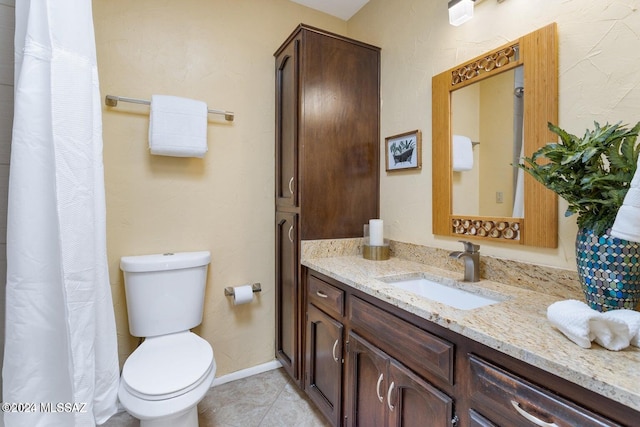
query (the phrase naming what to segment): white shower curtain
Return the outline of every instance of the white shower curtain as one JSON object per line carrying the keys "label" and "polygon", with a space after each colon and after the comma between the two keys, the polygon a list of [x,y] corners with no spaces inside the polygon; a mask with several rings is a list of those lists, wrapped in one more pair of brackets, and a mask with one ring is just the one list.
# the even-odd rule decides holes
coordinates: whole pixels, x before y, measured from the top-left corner
{"label": "white shower curtain", "polygon": [[10,173],[7,242],[6,331],[3,373],[3,401],[30,405],[12,408],[18,412],[5,412],[5,426],[89,426],[106,421],[117,409],[118,366],[116,334],[106,255],[104,181],[102,164],[101,113],[91,3],[86,0],[20,0],[16,2],[15,108]]}

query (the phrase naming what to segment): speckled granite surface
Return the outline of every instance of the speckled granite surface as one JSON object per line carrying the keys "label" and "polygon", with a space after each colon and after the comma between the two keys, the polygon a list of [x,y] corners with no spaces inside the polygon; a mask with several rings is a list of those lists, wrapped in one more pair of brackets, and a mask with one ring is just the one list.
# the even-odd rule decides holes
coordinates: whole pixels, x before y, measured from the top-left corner
{"label": "speckled granite surface", "polygon": [[555,301],[572,298],[583,300],[576,277],[567,271],[484,257],[481,262],[483,280],[472,284],[463,284],[464,289],[500,299],[500,303],[466,311],[428,300],[394,287],[382,280],[389,277],[418,275],[455,286],[462,277],[462,269],[451,265],[446,251],[391,241],[392,258],[386,261],[370,261],[361,257],[361,238],[302,242],[302,264],[384,301],[451,330],[635,409],[640,411],[640,348],[631,347],[619,352],[608,351],[595,344],[589,349],[582,349],[552,327],[546,318],[546,308]]}

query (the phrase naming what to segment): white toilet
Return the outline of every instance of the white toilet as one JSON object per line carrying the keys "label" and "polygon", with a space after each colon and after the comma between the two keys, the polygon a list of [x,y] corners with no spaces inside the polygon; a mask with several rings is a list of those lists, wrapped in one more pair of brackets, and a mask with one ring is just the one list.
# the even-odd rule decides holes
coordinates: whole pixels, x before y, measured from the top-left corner
{"label": "white toilet", "polygon": [[211,386],[216,370],[216,365],[212,349],[209,343],[189,330],[202,322],[207,267],[211,260],[209,251],[122,257],[120,264],[124,277],[130,334],[145,338],[144,342],[125,360],[118,392],[119,400],[128,413],[139,419],[141,427],[198,427],[197,406]]}

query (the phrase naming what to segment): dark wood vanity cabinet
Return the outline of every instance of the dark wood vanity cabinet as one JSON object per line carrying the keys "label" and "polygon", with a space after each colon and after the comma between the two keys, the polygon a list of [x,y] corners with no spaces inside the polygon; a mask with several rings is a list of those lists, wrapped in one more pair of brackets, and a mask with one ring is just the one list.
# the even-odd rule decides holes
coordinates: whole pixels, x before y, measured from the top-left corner
{"label": "dark wood vanity cabinet", "polygon": [[362,236],[364,223],[379,216],[379,114],[380,48],[304,25],[300,25],[275,53],[276,119],[275,124],[276,294],[276,355],[292,378],[303,387],[302,368],[306,301],[300,287],[300,239],[346,238]]}
{"label": "dark wood vanity cabinet", "polygon": [[[307,323],[305,361],[305,391],[333,426],[363,426],[398,427],[451,426],[453,421],[453,400],[413,370],[433,372],[427,376],[442,377],[442,382],[449,382],[452,365],[453,349],[450,344],[396,318],[374,306],[344,291],[339,283],[321,275],[311,272],[304,277],[307,293]],[[379,327],[377,340],[370,332]],[[434,362],[434,366],[426,366],[425,360]]]}
{"label": "dark wood vanity cabinet", "polygon": [[618,426],[634,427],[640,424],[639,412],[507,355],[377,299],[322,274],[305,268],[304,284],[307,296],[306,370],[305,391],[334,426],[392,427],[409,426],[450,427],[514,427],[539,426],[573,427]]}
{"label": "dark wood vanity cabinet", "polygon": [[347,313],[349,329],[347,344],[347,358],[345,392],[345,420],[347,426],[374,426],[403,427],[432,425],[447,427],[453,424],[453,400],[433,384],[438,384],[451,391],[453,381],[454,345],[354,295],[349,295]]}
{"label": "dark wood vanity cabinet", "polygon": [[448,427],[453,425],[453,400],[392,357],[351,331],[348,337],[348,364],[346,388],[345,426],[413,427],[438,426]]}

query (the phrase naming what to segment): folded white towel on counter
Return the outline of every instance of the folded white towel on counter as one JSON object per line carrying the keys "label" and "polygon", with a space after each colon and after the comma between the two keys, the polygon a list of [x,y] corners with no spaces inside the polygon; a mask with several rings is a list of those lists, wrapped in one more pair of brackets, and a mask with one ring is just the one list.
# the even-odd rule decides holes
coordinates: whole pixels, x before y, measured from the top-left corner
{"label": "folded white towel on counter", "polygon": [[622,350],[630,345],[630,332],[626,322],[612,316],[607,317],[602,313],[592,309],[585,303],[575,300],[565,300],[551,304],[547,310],[547,318],[552,324],[573,342],[584,348],[590,348],[592,340],[607,349],[617,351]]}
{"label": "folded white towel on counter", "polygon": [[640,312],[634,310],[624,309],[618,309],[616,310],[611,310],[603,313],[603,317],[608,318],[617,319],[625,322],[629,328],[630,338],[630,344],[637,347],[640,347]]}
{"label": "folded white towel on counter", "polygon": [[640,157],[639,157],[636,171],[622,205],[618,211],[616,218],[611,230],[611,236],[630,241],[640,242]]}
{"label": "folded white towel on counter", "polygon": [[453,171],[468,171],[472,169],[474,164],[473,147],[472,141],[468,137],[460,135],[453,135],[452,146],[452,167]]}
{"label": "folded white towel on counter", "polygon": [[207,151],[207,130],[208,110],[205,102],[173,96],[161,95],[152,95],[150,111],[149,138],[149,146],[151,154],[168,156],[185,157],[203,157]]}

